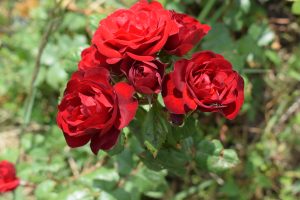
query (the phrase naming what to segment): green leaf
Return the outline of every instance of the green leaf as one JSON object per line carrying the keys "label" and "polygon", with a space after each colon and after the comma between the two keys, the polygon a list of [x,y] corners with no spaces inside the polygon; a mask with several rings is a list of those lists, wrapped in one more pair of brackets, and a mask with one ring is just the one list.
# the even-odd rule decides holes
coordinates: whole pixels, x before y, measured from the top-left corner
{"label": "green leaf", "polygon": [[235,180],[229,179],[230,180],[226,182],[220,189],[221,192],[226,194],[231,197],[234,197],[239,195],[240,193],[240,191],[238,185],[233,181]]}
{"label": "green leaf", "polygon": [[131,200],[132,198],[131,199],[131,194],[123,189],[121,188],[117,188],[117,189],[110,193],[110,194],[118,200],[120,199],[125,200]]}
{"label": "green leaf", "polygon": [[270,178],[264,174],[257,173],[255,177],[255,181],[256,185],[258,185],[264,188],[272,188],[272,180],[270,180]]}
{"label": "green leaf", "polygon": [[71,31],[75,32],[77,31],[84,30],[86,23],[86,19],[85,15],[72,12],[68,12],[65,16],[61,28],[68,29]]}
{"label": "green leaf", "polygon": [[185,11],[185,7],[181,5],[180,4],[180,3],[173,1],[169,1],[166,6],[166,9],[171,10],[176,10],[174,11],[184,13]]}
{"label": "green leaf", "polygon": [[82,188],[77,188],[72,191],[73,192],[68,191],[68,193],[62,194],[63,197],[66,196],[65,198],[56,198],[59,199],[76,200],[93,200],[94,198],[89,194],[88,190],[82,190]]}
{"label": "green leaf", "polygon": [[220,141],[216,140],[211,141],[204,140],[197,146],[196,162],[199,168],[214,172],[218,172],[226,170],[233,167],[238,164],[239,160],[237,155],[235,151],[231,149],[224,149]]}
{"label": "green leaf", "polygon": [[160,2],[164,7],[165,5],[167,1],[168,0],[158,0],[158,2]]}
{"label": "green leaf", "polygon": [[182,143],[183,140],[191,136],[194,138],[202,138],[202,134],[203,134],[200,128],[198,121],[191,117],[190,117],[185,120],[184,125],[180,127],[176,126],[172,126],[170,132],[168,132],[167,139],[167,143],[172,146],[175,147],[177,147],[177,145]]}
{"label": "green leaf", "polygon": [[117,182],[114,181],[100,180],[97,179],[93,181],[93,186],[97,188],[99,188],[105,191],[110,192],[116,188],[117,186]]}
{"label": "green leaf", "polygon": [[210,157],[207,162],[210,170],[213,171],[217,171],[215,172],[226,170],[231,168],[238,164],[239,160],[237,155],[235,151],[231,149],[226,149],[228,150],[222,150],[224,151],[219,153],[221,154],[214,156]]}
{"label": "green leaf", "polygon": [[85,176],[80,177],[80,181],[86,185],[90,185],[100,189],[104,191],[110,191],[108,192],[115,190],[116,187],[117,189],[117,183],[120,179],[120,177],[116,170],[113,168],[102,167],[97,170]]}
{"label": "green leaf", "polygon": [[202,45],[203,49],[214,51],[217,53],[222,53],[228,50],[232,50],[234,46],[233,44],[234,44],[233,40],[228,29],[225,25],[220,23],[216,23],[216,24],[211,25],[212,29],[206,37],[205,37],[203,43],[202,41]]}
{"label": "green leaf", "polygon": [[[167,187],[167,184],[165,179],[166,173],[166,171],[156,172],[146,168],[147,167],[143,167],[134,175],[136,176],[132,176],[129,180],[133,185],[133,186],[137,188],[140,193],[147,194],[150,196],[152,196],[150,192],[155,192],[159,193],[160,198],[164,193]],[[159,194],[154,194],[157,195]]]}
{"label": "green leaf", "polygon": [[248,13],[250,9],[251,5],[251,4],[250,0],[240,0],[240,5],[242,10],[246,13]]}
{"label": "green leaf", "polygon": [[94,14],[89,17],[89,22],[92,32],[93,32],[98,28],[99,24],[99,23],[102,19],[106,18],[107,15],[102,13],[98,14]]}
{"label": "green leaf", "polygon": [[156,158],[154,158],[147,152],[145,152],[140,155],[140,159],[144,162],[146,166],[153,170],[160,171],[158,170],[167,169],[171,171],[169,172],[179,175],[184,175],[186,171],[185,166],[191,159],[190,155],[187,152],[169,148],[168,149],[164,148],[158,152],[158,153]]}
{"label": "green leaf", "polygon": [[35,191],[35,194],[36,198],[41,199],[54,199],[57,195],[54,193],[51,192],[54,190],[56,183],[56,182],[51,180],[47,180],[43,182],[38,185]]}
{"label": "green leaf", "polygon": [[6,160],[11,162],[14,163],[17,161],[19,154],[19,150],[16,148],[8,148],[4,149],[2,152],[1,150],[0,157],[0,161],[2,160]]}
{"label": "green leaf", "polygon": [[161,107],[157,104],[153,104],[151,109],[150,110],[147,114],[142,127],[142,133],[144,136],[144,144],[154,157],[156,157],[157,154],[163,143],[165,142],[168,131],[168,123],[161,113]]}
{"label": "green leaf", "polygon": [[131,152],[126,148],[123,152],[117,155],[116,160],[118,172],[121,174],[119,175],[128,175],[134,167],[134,163]]}
{"label": "green leaf", "polygon": [[292,13],[295,14],[300,15],[300,1],[298,0],[294,1],[294,2],[292,6]]}
{"label": "green leaf", "polygon": [[65,84],[67,78],[67,74],[63,68],[57,66],[57,65],[53,65],[55,66],[50,67],[47,73],[46,79],[48,84],[55,89],[59,90],[57,89],[61,88],[59,87]]}
{"label": "green leaf", "polygon": [[90,178],[98,180],[111,181],[117,182],[119,179],[120,178],[118,173],[114,170],[116,169],[114,169],[103,167],[100,168],[94,172],[84,177],[89,178]]}
{"label": "green leaf", "polygon": [[234,8],[229,10],[225,16],[223,18],[224,23],[231,29],[236,31],[240,31],[242,29],[245,22],[243,19],[243,13],[241,9],[240,10],[238,6],[234,6]]}
{"label": "green leaf", "polygon": [[275,51],[270,50],[266,50],[265,53],[266,57],[277,66],[281,66],[282,61],[280,56],[277,55],[279,54]]}
{"label": "green leaf", "polygon": [[269,26],[269,25],[266,21],[262,21],[251,25],[248,31],[248,35],[249,35],[256,41],[258,46],[265,46],[272,42],[274,40],[275,36],[274,32],[272,30]]}

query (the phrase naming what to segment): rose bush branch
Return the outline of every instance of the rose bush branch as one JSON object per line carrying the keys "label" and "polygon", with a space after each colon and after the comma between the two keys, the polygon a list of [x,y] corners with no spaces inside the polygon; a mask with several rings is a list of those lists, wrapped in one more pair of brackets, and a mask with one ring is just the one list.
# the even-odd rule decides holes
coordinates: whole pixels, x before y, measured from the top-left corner
{"label": "rose bush branch", "polygon": [[41,59],[45,48],[51,36],[58,28],[63,18],[64,14],[66,10],[62,8],[60,6],[63,1],[63,0],[59,1],[58,0],[54,7],[51,11],[48,17],[49,19],[44,32],[41,38],[38,50],[38,53],[35,60],[34,70],[33,71],[31,80],[27,97],[25,101],[24,115],[24,119],[23,126],[25,126],[26,127],[30,120],[33,106],[36,94],[36,86],[37,88],[36,81],[40,70],[41,64]]}

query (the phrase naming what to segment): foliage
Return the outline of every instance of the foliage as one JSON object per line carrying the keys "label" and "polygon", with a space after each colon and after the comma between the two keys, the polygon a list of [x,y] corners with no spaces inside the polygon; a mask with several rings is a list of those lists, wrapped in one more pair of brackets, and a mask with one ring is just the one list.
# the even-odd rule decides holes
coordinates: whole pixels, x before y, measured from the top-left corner
{"label": "foliage", "polygon": [[[298,157],[300,149],[300,118],[299,80],[300,74],[299,23],[299,0],[294,2],[262,0],[253,1],[247,0],[220,1],[212,0],[159,0],[167,8],[193,15],[201,21],[210,24],[212,30],[193,52],[203,49],[209,49],[224,55],[243,76],[245,80],[245,103],[239,116],[233,121],[228,121],[216,114],[193,113],[180,127],[171,125],[166,121],[169,117],[162,109],[160,98],[151,107],[146,105],[139,109],[135,120],[124,130],[115,148],[107,152],[101,152],[96,158],[87,147],[76,149],[67,148],[63,135],[56,125],[55,118],[57,104],[70,74],[76,70],[80,51],[89,45],[91,37],[100,20],[116,9],[122,7],[128,7],[135,2],[118,0],[106,1],[63,1],[58,6],[56,1],[43,1],[33,0],[15,1],[5,0],[0,2],[0,71],[2,75],[0,79],[0,160],[8,160],[17,164],[18,176],[24,181],[14,194],[5,194],[1,199],[165,199],[299,199],[300,193]],[[49,37],[41,58],[40,70],[34,85],[35,89],[33,106],[29,113],[30,122],[27,126],[23,126],[26,107],[36,60],[42,38],[48,26],[58,16],[60,20],[55,21],[56,26]],[[56,13],[56,6],[62,10]]]}

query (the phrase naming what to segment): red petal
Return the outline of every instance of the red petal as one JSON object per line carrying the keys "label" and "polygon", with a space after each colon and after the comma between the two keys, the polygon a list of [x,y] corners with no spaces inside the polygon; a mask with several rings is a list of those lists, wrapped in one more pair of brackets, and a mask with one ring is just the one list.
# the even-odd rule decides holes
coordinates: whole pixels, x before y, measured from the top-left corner
{"label": "red petal", "polygon": [[162,49],[162,48],[165,44],[173,28],[172,23],[174,22],[169,23],[168,21],[164,28],[164,32],[161,34],[163,34],[162,37],[159,42],[155,44],[155,45],[146,51],[145,54],[149,54],[150,55],[154,54],[160,50]]}
{"label": "red petal", "polygon": [[127,55],[133,59],[135,60],[142,61],[150,61],[154,60],[154,57],[152,56],[141,56],[133,54],[134,53],[127,52]]}
{"label": "red petal", "polygon": [[122,58],[110,58],[106,59],[106,62],[109,64],[114,64],[118,63],[121,59]]}
{"label": "red petal", "polygon": [[193,55],[191,60],[196,63],[199,64],[204,64],[202,63],[210,60],[213,58],[222,58],[224,57],[211,51],[200,51],[202,52],[198,52],[194,54]]}
{"label": "red petal", "polygon": [[138,107],[138,102],[133,97],[133,95],[135,92],[134,88],[128,84],[123,82],[118,82],[114,87],[118,99],[120,115],[120,121],[117,128],[121,129],[128,125],[130,121],[134,118],[136,111]]}
{"label": "red petal", "polygon": [[103,84],[105,86],[111,87],[109,82],[110,78],[110,76],[109,72],[106,68],[100,67],[96,67],[98,68],[94,68],[87,70],[85,70],[84,77],[85,80],[90,80],[98,84]]}
{"label": "red petal", "polygon": [[182,90],[186,83],[185,82],[186,70],[189,63],[192,64],[188,60],[184,59],[177,61],[174,66],[174,72],[172,73],[172,77],[174,80],[175,87],[181,91],[183,91]]}
{"label": "red petal", "polygon": [[91,138],[91,135],[90,134],[84,135],[78,137],[74,136],[69,136],[68,134],[64,133],[65,138],[68,145],[69,146],[72,148],[74,148],[82,146],[88,143]]}
{"label": "red petal", "polygon": [[209,63],[206,67],[206,68],[216,70],[224,70],[222,71],[228,70],[232,70],[232,66],[231,63],[223,58],[212,58]]}
{"label": "red petal", "polygon": [[90,146],[93,153],[97,155],[98,151],[101,149],[105,150],[109,150],[111,148],[116,144],[118,137],[120,133],[120,130],[119,130],[114,127],[113,126],[110,130],[104,133],[94,135],[91,140]]}
{"label": "red petal", "polygon": [[100,43],[96,44],[101,54],[107,57],[112,58],[121,58],[122,56],[118,51],[109,47],[103,43]]}
{"label": "red petal", "polygon": [[231,120],[235,118],[238,114],[243,104],[244,100],[244,81],[242,77],[237,74],[237,97],[235,103],[230,105],[229,107],[222,109],[223,111],[223,113],[227,119]]}
{"label": "red petal", "polygon": [[178,114],[184,114],[191,110],[192,110],[196,108],[196,104],[190,100],[187,102],[192,106],[190,107],[186,104],[186,100],[184,98],[188,97],[187,96],[186,91],[184,92],[180,91],[176,88],[172,78],[172,72],[171,74],[167,74],[164,79],[163,84],[162,94],[164,102],[166,107],[171,113]]}
{"label": "red petal", "polygon": [[1,183],[0,188],[0,193],[2,193],[6,192],[11,191],[18,187],[20,183],[20,180],[18,179],[14,179],[16,180],[12,180],[10,181],[5,183]]}
{"label": "red petal", "polygon": [[201,24],[201,28],[203,31],[205,35],[211,30],[211,27],[209,25],[205,24]]}

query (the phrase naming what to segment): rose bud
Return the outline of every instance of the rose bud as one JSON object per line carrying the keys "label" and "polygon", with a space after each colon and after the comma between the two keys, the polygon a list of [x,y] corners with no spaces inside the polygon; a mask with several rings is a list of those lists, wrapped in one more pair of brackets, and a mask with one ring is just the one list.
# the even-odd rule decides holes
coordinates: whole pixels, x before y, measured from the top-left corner
{"label": "rose bud", "polygon": [[20,182],[20,181],[16,176],[16,172],[15,168],[13,164],[7,161],[4,160],[0,162],[0,193],[8,192],[13,190],[17,188],[19,186]]}
{"label": "rose bud", "polygon": [[135,87],[136,91],[141,93],[144,94],[150,94],[159,93],[161,90],[162,85],[162,81],[164,74],[165,68],[165,64],[164,64],[157,60],[149,61],[139,61],[127,59],[126,61],[122,63],[121,68],[121,69],[127,77],[130,83]]}
{"label": "rose bud", "polygon": [[111,149],[116,143],[121,130],[123,128],[128,125],[130,121],[134,118],[138,105],[137,100],[133,99],[134,88],[126,83],[120,82],[113,86],[111,86],[109,73],[107,69],[98,67],[100,68],[89,69],[84,71],[78,71],[73,74],[70,81],[68,83],[62,101],[58,107],[57,122],[58,126],[62,129],[67,143],[72,148],[82,146],[91,141],[90,145],[93,153],[97,154],[100,149],[107,150]]}
{"label": "rose bud", "polygon": [[106,57],[106,62],[109,64],[116,64],[124,58],[128,56],[135,60],[144,61],[150,61],[154,59],[156,53],[160,51],[165,44],[169,36],[178,33],[178,28],[169,11],[164,9],[160,3],[156,1],[149,3],[145,0],[136,3],[129,9],[122,9],[118,10],[101,21],[98,28],[93,36],[92,43],[96,45],[100,53]]}
{"label": "rose bud", "polygon": [[167,53],[172,55],[183,56],[189,51],[208,33],[211,28],[207,25],[206,24],[202,24],[199,22],[194,18],[185,14],[177,13],[174,11],[170,11],[172,14],[173,19],[175,20],[177,25],[179,29],[178,33],[169,37],[166,44],[165,44],[164,48]]}
{"label": "rose bud", "polygon": [[169,119],[172,124],[178,126],[182,126],[184,123],[184,115],[182,114],[178,114],[170,113]]}
{"label": "rose bud", "polygon": [[175,63],[174,71],[171,73],[166,75],[164,80],[162,93],[165,105],[170,112],[176,114],[183,114],[198,109],[204,112],[218,112],[225,116],[228,119],[234,119],[238,113],[244,101],[244,82],[242,77],[237,72],[232,69],[232,65],[220,55],[209,51],[203,51],[193,55],[191,60],[182,59]]}

